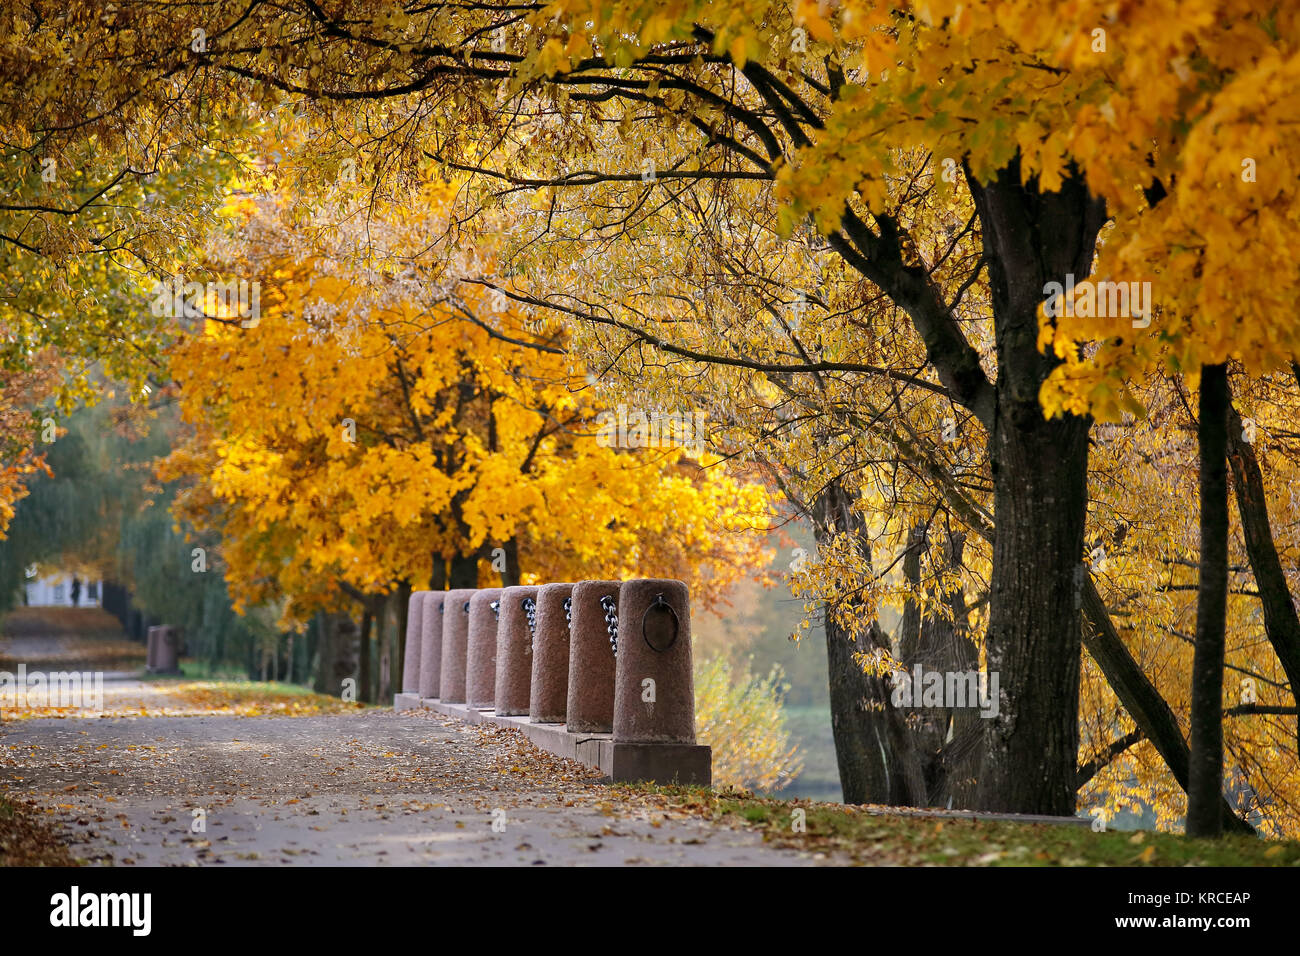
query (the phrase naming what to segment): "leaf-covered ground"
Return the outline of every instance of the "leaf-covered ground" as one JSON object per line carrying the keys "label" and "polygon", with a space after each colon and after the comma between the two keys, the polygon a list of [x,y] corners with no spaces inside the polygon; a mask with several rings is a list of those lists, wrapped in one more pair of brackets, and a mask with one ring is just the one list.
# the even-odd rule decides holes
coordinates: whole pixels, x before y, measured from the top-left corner
{"label": "leaf-covered ground", "polygon": [[[1240,835],[1216,840],[1190,840],[1178,834],[1115,831],[1094,832],[1088,827],[961,819],[940,819],[892,808],[764,799],[742,792],[715,792],[700,788],[630,786],[617,788],[664,809],[690,813],[720,823],[758,829],[770,845],[846,855],[858,864],[1000,866],[1300,866],[1300,843],[1265,841]],[[802,811],[801,830],[796,828],[796,812]]]}
{"label": "leaf-covered ground", "polygon": [[45,820],[42,809],[26,801],[13,800],[0,794],[0,865],[28,867],[35,866],[68,866],[76,863],[63,841]]}
{"label": "leaf-covered ground", "polygon": [[[867,807],[756,798],[745,792],[600,784],[593,770],[535,749],[516,731],[467,724],[439,715],[364,708],[287,684],[140,678],[128,670],[105,682],[103,710],[34,707],[0,697],[6,723],[0,726],[0,865],[65,865],[75,862],[112,865],[407,864],[565,865],[588,864],[1084,866],[1089,865],[1300,865],[1300,845],[1245,839],[1190,841],[1175,835],[1092,831],[1085,827],[936,819]],[[15,659],[34,667],[78,669],[80,662],[129,661],[133,645],[108,632],[85,636],[14,634],[8,623],[0,643],[0,671]]]}
{"label": "leaf-covered ground", "polygon": [[0,797],[34,800],[76,858],[94,865],[584,865],[810,865],[827,860],[818,848],[781,848],[765,843],[761,835],[600,785],[593,770],[532,748],[518,732],[465,724],[452,718],[371,709],[290,719],[242,716],[34,719],[8,723],[0,740]]}

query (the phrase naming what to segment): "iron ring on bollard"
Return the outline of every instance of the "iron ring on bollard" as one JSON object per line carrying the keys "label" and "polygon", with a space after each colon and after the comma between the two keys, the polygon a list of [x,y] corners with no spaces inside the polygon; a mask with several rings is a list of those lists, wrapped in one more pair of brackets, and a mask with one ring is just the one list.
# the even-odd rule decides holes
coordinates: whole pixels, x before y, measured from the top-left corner
{"label": "iron ring on bollard", "polygon": [[[642,625],[642,632],[644,640],[653,651],[661,653],[671,648],[677,640],[680,628],[680,622],[677,613],[670,603],[665,600],[663,594],[656,594],[654,602],[648,606],[643,616]],[[671,635],[666,642],[658,640],[659,636],[656,632],[656,640],[652,640],[647,626],[652,611],[660,612],[659,616],[662,620],[662,613],[665,609],[671,617]]]}

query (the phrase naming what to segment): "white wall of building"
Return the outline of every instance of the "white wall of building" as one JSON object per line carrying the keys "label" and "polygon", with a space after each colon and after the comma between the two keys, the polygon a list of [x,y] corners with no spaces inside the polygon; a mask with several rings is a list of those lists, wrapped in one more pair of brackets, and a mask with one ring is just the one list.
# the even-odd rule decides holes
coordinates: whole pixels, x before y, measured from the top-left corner
{"label": "white wall of building", "polygon": [[[61,572],[57,572],[29,579],[25,582],[26,604],[30,606],[74,606],[72,598],[72,587],[73,575]],[[102,597],[102,582],[98,580],[87,580],[81,577],[78,597],[75,607],[99,607]]]}

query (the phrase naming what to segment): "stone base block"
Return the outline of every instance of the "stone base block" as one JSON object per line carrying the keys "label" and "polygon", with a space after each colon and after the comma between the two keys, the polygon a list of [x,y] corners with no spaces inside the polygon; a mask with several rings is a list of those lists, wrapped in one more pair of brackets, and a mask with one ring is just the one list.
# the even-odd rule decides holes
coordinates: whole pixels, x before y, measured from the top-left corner
{"label": "stone base block", "polygon": [[[627,782],[640,781],[652,783],[711,786],[711,747],[697,744],[615,742],[611,734],[569,732],[561,723],[537,723],[526,717],[497,715],[493,711],[426,698],[418,701],[419,707],[474,724],[490,724],[518,730],[535,746],[561,757],[573,760],[601,770],[606,782]],[[411,695],[395,695],[395,710],[418,709],[411,705]]]}
{"label": "stone base block", "polygon": [[649,743],[630,743],[611,741],[601,743],[601,768],[612,781],[645,781],[660,784],[711,786],[711,746],[695,744]]}
{"label": "stone base block", "polygon": [[394,695],[394,711],[418,710],[421,706],[421,699],[417,693],[398,693]]}

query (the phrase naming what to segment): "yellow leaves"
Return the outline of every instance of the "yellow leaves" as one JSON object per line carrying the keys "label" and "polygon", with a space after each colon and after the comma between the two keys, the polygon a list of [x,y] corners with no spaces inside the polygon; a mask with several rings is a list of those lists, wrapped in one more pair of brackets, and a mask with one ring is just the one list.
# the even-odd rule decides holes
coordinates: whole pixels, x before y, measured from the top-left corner
{"label": "yellow leaves", "polygon": [[898,54],[898,47],[894,40],[885,33],[878,31],[874,31],[867,36],[863,42],[861,53],[863,63],[868,73],[873,77],[877,77],[881,74],[895,67]]}

